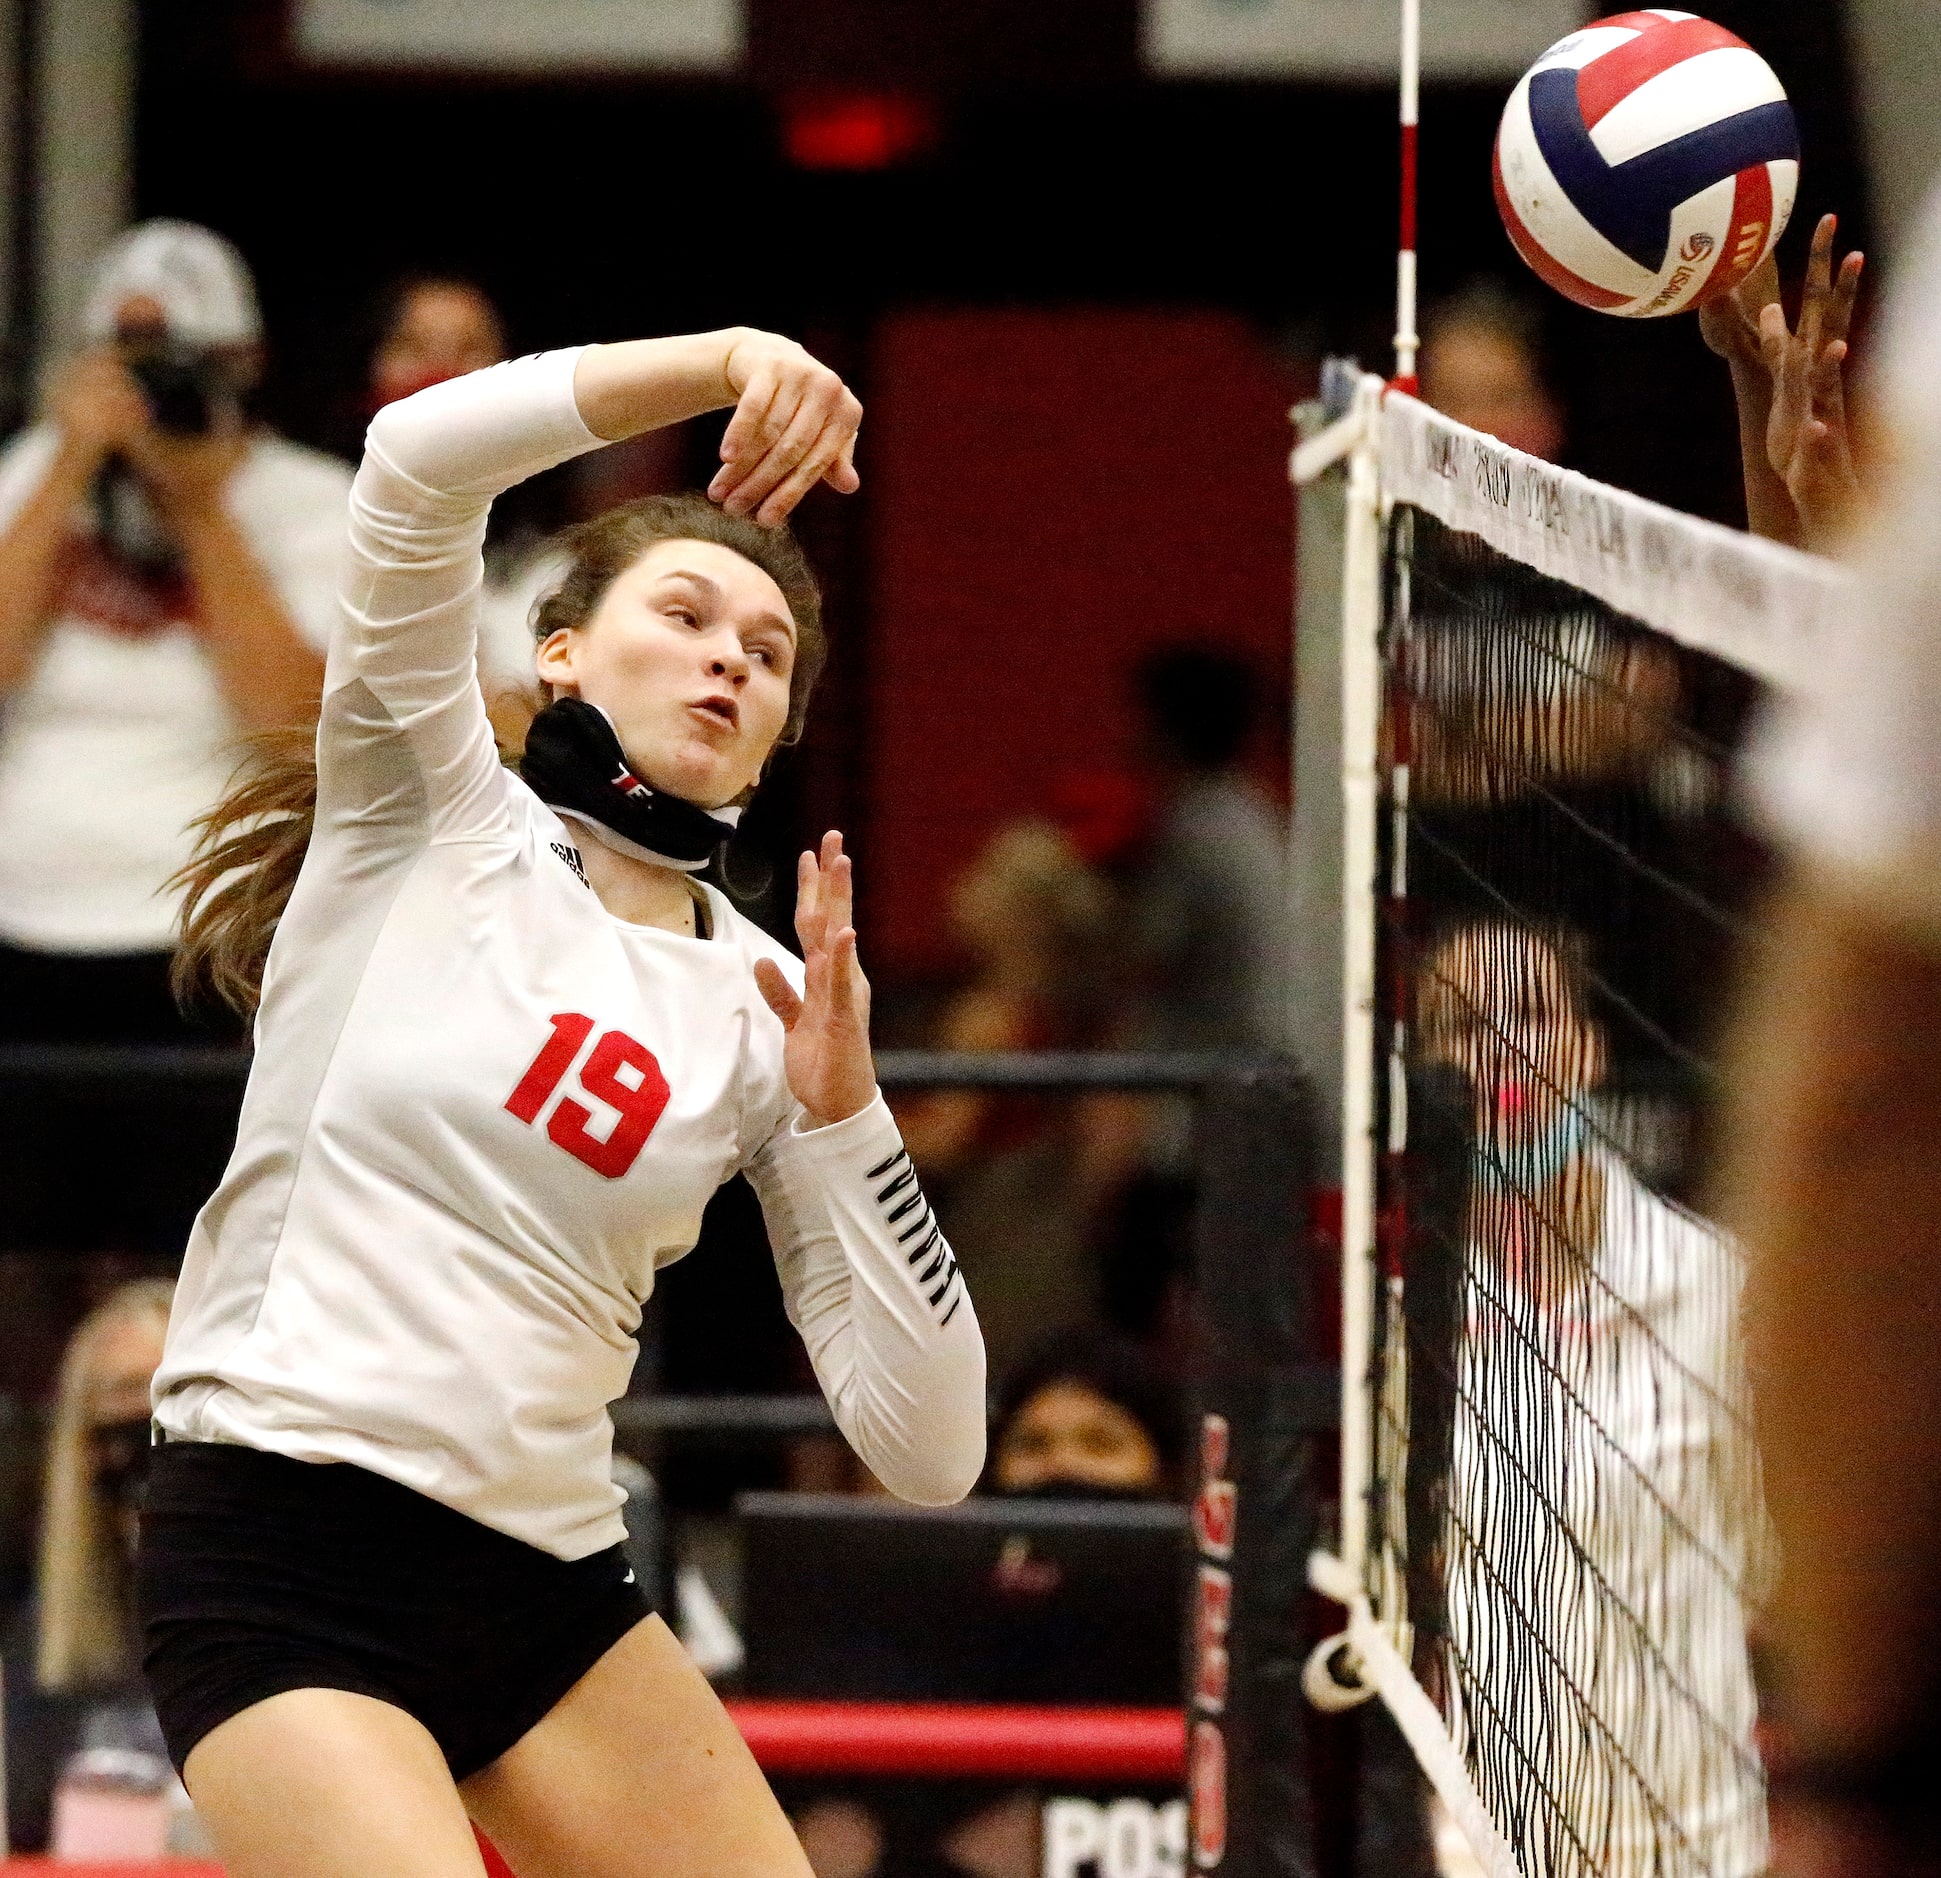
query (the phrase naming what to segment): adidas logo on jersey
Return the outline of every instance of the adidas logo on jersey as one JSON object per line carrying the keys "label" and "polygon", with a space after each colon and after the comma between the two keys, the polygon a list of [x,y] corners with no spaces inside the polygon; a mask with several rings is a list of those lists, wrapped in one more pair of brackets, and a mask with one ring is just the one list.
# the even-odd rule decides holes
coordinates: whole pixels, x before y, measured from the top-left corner
{"label": "adidas logo on jersey", "polygon": [[578,849],[559,842],[553,842],[548,844],[554,853],[567,864],[583,886],[590,887]]}

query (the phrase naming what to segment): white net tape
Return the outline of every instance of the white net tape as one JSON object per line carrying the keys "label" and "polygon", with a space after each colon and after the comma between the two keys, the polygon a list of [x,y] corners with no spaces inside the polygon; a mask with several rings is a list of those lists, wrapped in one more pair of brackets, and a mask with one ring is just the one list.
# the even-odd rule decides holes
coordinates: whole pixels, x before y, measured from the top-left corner
{"label": "white net tape", "polygon": [[1685,646],[1714,655],[1774,686],[1804,683],[1821,648],[1830,642],[1851,589],[1848,575],[1836,565],[1672,510],[1518,452],[1440,415],[1414,399],[1390,394],[1383,402],[1380,443],[1381,480],[1387,500],[1417,507],[1452,528],[1473,534],[1516,562],[1574,587]]}

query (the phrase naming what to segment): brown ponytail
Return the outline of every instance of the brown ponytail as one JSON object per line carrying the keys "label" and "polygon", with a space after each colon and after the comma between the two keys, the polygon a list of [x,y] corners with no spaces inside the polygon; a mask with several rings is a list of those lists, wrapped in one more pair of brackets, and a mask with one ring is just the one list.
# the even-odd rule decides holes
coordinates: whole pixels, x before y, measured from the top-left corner
{"label": "brown ponytail", "polygon": [[[286,729],[253,736],[225,797],[192,825],[198,838],[193,856],[169,884],[181,890],[180,936],[171,971],[174,995],[185,1007],[212,998],[251,1018],[260,1002],[263,972],[272,938],[295,885],[312,833],[318,791],[313,731]],[[809,698],[827,656],[819,588],[802,549],[789,532],[727,514],[696,493],[648,497],[622,506],[566,531],[557,539],[570,561],[562,580],[536,607],[532,624],[537,643],[561,628],[578,628],[592,616],[614,580],[660,540],[703,540],[727,547],[773,577],[798,628],[788,717],[779,742],[792,745],[802,734]],[[519,752],[501,749],[514,764]]]}

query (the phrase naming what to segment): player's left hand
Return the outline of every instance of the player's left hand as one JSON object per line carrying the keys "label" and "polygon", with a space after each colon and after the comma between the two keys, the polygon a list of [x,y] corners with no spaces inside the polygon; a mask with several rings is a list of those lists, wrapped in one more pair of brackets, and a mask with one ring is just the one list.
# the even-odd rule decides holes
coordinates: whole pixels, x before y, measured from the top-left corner
{"label": "player's left hand", "polygon": [[819,853],[805,852],[799,860],[795,927],[805,962],[805,992],[799,997],[779,967],[767,959],[756,961],[757,985],[787,1033],[785,1064],[790,1089],[818,1126],[832,1124],[860,1112],[874,1099],[877,1087],[869,1036],[870,988],[858,961],[853,912],[852,868],[839,832],[826,833]]}
{"label": "player's left hand", "polygon": [[1859,252],[1848,253],[1835,276],[1832,257],[1838,218],[1827,214],[1815,230],[1797,328],[1789,330],[1782,305],[1768,304],[1760,314],[1760,340],[1774,388],[1767,444],[1770,462],[1794,499],[1806,545],[1823,551],[1838,542],[1857,510],[1861,493],[1850,442],[1844,376],[1850,330],[1865,260]]}

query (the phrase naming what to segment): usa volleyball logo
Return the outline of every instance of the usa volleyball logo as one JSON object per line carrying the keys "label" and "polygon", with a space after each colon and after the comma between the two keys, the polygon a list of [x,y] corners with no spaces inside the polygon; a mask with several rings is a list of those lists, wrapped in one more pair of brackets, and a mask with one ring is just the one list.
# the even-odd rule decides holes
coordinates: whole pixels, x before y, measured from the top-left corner
{"label": "usa volleyball logo", "polygon": [[1495,149],[1495,195],[1505,227],[1522,258],[1551,286],[1578,303],[1622,317],[1651,317],[1681,312],[1738,285],[1770,252],[1787,224],[1797,190],[1800,152],[1796,122],[1778,78],[1756,52],[1727,30],[1688,13],[1652,8],[1605,19],[1555,44],[1520,82],[1506,107]]}

